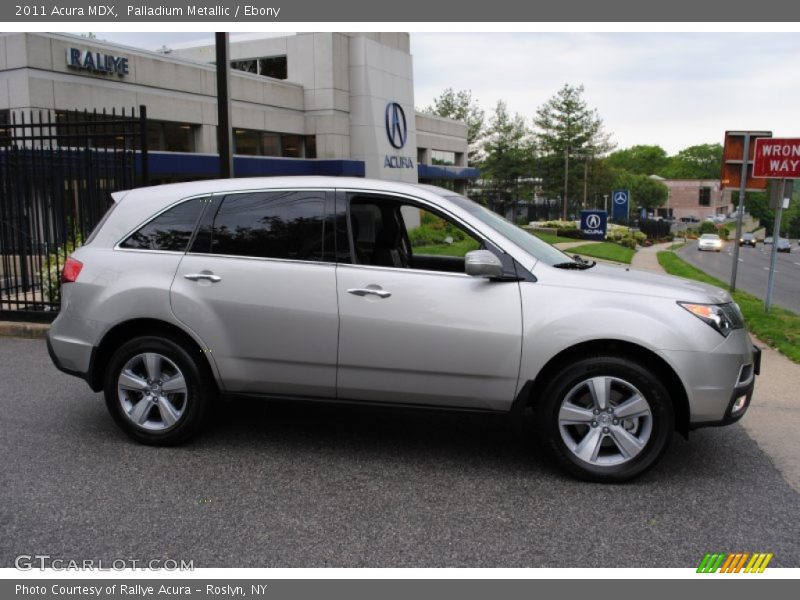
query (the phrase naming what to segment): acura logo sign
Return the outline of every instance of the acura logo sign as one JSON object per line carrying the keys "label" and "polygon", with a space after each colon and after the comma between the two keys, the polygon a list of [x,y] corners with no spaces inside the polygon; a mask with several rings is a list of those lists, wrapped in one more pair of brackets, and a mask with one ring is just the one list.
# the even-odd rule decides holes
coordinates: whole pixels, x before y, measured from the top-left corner
{"label": "acura logo sign", "polygon": [[598,229],[601,224],[601,219],[599,215],[595,214],[592,214],[587,217],[586,222],[587,228],[592,229]]}
{"label": "acura logo sign", "polygon": [[387,137],[392,146],[397,149],[403,148],[407,140],[408,128],[405,114],[401,105],[396,102],[391,102],[387,104],[385,112],[385,125]]}

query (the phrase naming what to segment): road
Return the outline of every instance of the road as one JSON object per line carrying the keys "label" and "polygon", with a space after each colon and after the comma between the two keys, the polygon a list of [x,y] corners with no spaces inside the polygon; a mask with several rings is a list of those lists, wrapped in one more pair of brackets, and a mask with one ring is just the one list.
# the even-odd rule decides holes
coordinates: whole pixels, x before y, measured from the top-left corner
{"label": "road", "polygon": [[[791,253],[778,253],[778,258],[773,295],[773,304],[800,313],[800,249],[796,241],[792,241]],[[758,244],[756,248],[746,246],[740,248],[739,261],[737,276],[737,288],[748,292],[762,299],[766,296],[771,245]],[[697,251],[697,242],[693,241],[677,252],[681,257],[713,276],[729,283],[732,265],[733,244],[726,242],[721,253]]]}
{"label": "road", "polygon": [[44,554],[69,559],[192,559],[196,567],[539,567],[695,567],[707,551],[775,552],[774,566],[800,567],[800,495],[787,484],[772,463],[739,425],[695,432],[688,442],[677,436],[657,469],[627,485],[592,485],[573,480],[551,467],[528,437],[516,431],[504,418],[462,414],[233,401],[220,410],[212,429],[194,442],[179,448],[152,448],[133,443],[116,429],[100,398],[79,381],[52,368],[42,341],[0,338],[0,450],[4,463],[0,475],[0,566],[10,567],[18,554]]}

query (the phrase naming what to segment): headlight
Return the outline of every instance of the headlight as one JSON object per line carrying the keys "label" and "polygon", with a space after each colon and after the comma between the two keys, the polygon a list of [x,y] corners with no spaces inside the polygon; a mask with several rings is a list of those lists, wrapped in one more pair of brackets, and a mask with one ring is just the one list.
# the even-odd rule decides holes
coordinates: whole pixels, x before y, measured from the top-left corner
{"label": "headlight", "polygon": [[680,306],[705,322],[726,338],[733,330],[744,328],[744,323],[743,318],[739,309],[735,303],[719,304],[698,304],[694,303],[678,302]]}

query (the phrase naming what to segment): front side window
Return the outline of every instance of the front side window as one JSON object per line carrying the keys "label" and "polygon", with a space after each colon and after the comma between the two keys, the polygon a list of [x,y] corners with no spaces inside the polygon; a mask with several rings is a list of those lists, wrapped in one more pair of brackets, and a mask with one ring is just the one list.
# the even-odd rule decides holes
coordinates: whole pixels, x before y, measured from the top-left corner
{"label": "front side window", "polygon": [[333,248],[324,248],[325,230],[325,192],[320,191],[246,192],[215,197],[204,215],[191,250],[192,252],[251,257],[315,261],[326,260],[326,252],[332,252]]}
{"label": "front side window", "polygon": [[482,244],[476,237],[460,225],[441,215],[411,203],[402,202],[396,199],[371,196],[353,196],[350,202],[349,216],[355,263],[366,265],[401,268],[456,272],[464,272],[464,257],[467,252],[481,248]]}
{"label": "front side window", "polygon": [[132,234],[119,245],[123,248],[184,252],[193,233],[197,222],[207,198],[195,198],[181,203],[169,209],[153,219]]}

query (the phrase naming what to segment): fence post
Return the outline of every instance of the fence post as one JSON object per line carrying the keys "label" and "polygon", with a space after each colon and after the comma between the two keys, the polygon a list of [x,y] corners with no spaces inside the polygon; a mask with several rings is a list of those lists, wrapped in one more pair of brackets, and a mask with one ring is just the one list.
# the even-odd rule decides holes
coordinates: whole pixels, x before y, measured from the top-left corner
{"label": "fence post", "polygon": [[142,185],[145,186],[149,185],[149,167],[148,148],[147,125],[147,112],[146,105],[140,105],[139,110],[140,134],[140,147],[141,171]]}

